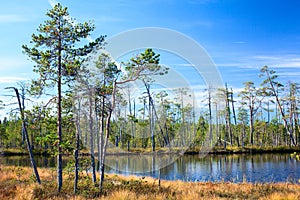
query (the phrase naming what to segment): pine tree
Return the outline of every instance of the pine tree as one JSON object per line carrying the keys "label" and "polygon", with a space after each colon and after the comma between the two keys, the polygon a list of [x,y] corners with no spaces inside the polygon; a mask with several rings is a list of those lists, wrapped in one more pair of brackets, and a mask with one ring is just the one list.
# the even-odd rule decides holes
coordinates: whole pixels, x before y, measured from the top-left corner
{"label": "pine tree", "polygon": [[276,72],[273,70],[271,70],[267,67],[269,66],[265,66],[261,68],[260,72],[261,72],[260,76],[266,78],[262,83],[262,84],[260,85],[265,86],[265,90],[267,91],[269,96],[274,96],[281,115],[282,119],[284,123],[284,126],[290,138],[291,142],[293,146],[296,146],[296,144],[295,140],[293,136],[293,131],[292,133],[291,127],[288,122],[285,115],[282,103],[280,102],[278,90],[276,90],[276,87],[282,87],[284,86],[280,83],[276,81],[277,77]]}
{"label": "pine tree", "polygon": [[87,38],[95,28],[90,22],[76,23],[74,19],[70,18],[67,7],[64,7],[59,3],[45,14],[50,18],[37,28],[38,34],[33,34],[31,42],[32,48],[25,45],[22,46],[24,53],[28,55],[35,64],[33,71],[39,74],[39,78],[37,80],[33,80],[31,90],[36,94],[42,94],[44,89],[48,87],[57,87],[57,136],[58,142],[57,146],[58,150],[57,161],[57,171],[58,191],[60,192],[62,185],[62,146],[61,148],[62,139],[62,85],[72,80],[76,74],[87,54],[88,54],[97,46],[101,45],[104,40],[104,36],[102,36],[82,47],[78,47],[82,39]]}
{"label": "pine tree", "polygon": [[239,95],[241,98],[241,104],[248,107],[249,117],[249,123],[250,141],[251,145],[254,145],[254,117],[261,106],[262,101],[263,97],[261,95],[262,91],[254,86],[256,85],[252,82],[250,81],[244,83],[244,88],[239,94]]}

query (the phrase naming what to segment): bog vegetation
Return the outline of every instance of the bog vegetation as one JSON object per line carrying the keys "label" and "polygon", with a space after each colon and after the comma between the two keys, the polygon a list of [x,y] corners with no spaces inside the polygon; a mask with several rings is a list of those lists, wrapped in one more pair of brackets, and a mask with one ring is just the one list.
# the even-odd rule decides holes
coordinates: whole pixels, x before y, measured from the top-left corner
{"label": "bog vegetation", "polygon": [[[114,175],[106,175],[106,181],[104,184],[104,191],[101,197],[97,187],[90,184],[92,177],[84,172],[80,173],[80,178],[78,184],[78,190],[77,195],[73,194],[73,183],[74,173],[65,173],[64,178],[65,182],[60,193],[57,193],[55,186],[55,172],[50,169],[41,168],[39,169],[42,180],[46,180],[40,185],[36,184],[34,178],[31,174],[31,169],[27,167],[6,167],[0,165],[0,198],[3,199],[89,199],[129,199],[139,199],[143,200],[150,199],[236,199],[271,199],[269,200],[282,199],[295,200],[300,198],[300,185],[287,183],[269,183],[265,184],[253,183],[249,183],[245,182],[240,184],[227,182],[220,182],[216,183],[206,182],[201,183],[197,182],[167,181],[162,181],[160,188],[158,185],[158,180],[145,177],[126,177]],[[97,173],[97,179],[99,177]]]}
{"label": "bog vegetation", "polygon": [[[92,177],[85,176],[84,180],[88,179],[100,188],[100,192],[112,182],[104,183],[104,173],[105,155],[110,151],[115,153],[119,150],[145,152],[161,150],[169,151],[184,149],[190,147],[196,149],[202,146],[225,148],[257,146],[262,147],[294,147],[300,145],[299,117],[299,84],[295,82],[280,83],[275,71],[265,66],[260,69],[261,84],[257,85],[250,81],[245,83],[242,91],[235,92],[226,85],[222,88],[212,88],[208,86],[204,92],[206,96],[200,109],[196,107],[191,100],[191,91],[185,88],[176,89],[171,95],[168,91],[155,90],[155,76],[167,76],[169,70],[159,64],[160,56],[151,49],[147,49],[117,66],[107,54],[99,54],[94,61],[91,57],[95,51],[104,48],[105,36],[101,36],[94,41],[84,44],[85,40],[95,28],[91,22],[78,23],[69,16],[68,10],[58,3],[54,8],[47,12],[48,20],[41,24],[33,35],[29,45],[22,46],[24,52],[32,62],[34,66],[33,71],[38,74],[38,78],[30,83],[21,82],[13,89],[19,93],[20,100],[18,112],[12,111],[9,115],[0,121],[0,148],[28,148],[29,151],[42,152],[57,156],[57,184],[59,193],[63,187],[63,173],[62,158],[64,154],[73,155],[74,187],[75,194],[79,187],[85,187],[80,183],[79,160],[80,152],[89,153],[92,172]],[[137,98],[132,94],[129,85],[133,82],[139,82],[144,91]],[[38,101],[37,97],[46,95],[49,88],[55,88],[55,93],[45,102]],[[162,195],[174,195],[172,191],[166,186]],[[96,161],[100,166],[100,179],[96,174]],[[29,109],[24,107],[29,98],[33,102]],[[93,69],[85,65],[88,60],[93,64]],[[33,185],[36,192],[46,190]],[[195,184],[196,188],[207,187],[207,185],[199,186]],[[252,185],[253,190],[258,190],[256,186]],[[279,192],[283,190],[284,186],[280,186]],[[38,171],[35,176],[38,182]],[[31,165],[35,165],[33,157]],[[261,188],[272,187],[262,185]],[[66,184],[71,184],[68,179]]]}

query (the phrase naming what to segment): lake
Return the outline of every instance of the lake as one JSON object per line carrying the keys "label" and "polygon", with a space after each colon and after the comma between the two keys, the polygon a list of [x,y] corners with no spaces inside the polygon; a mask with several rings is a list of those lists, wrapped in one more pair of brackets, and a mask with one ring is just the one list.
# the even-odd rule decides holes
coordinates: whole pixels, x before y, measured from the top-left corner
{"label": "lake", "polygon": [[[126,175],[132,175],[149,176],[169,180],[200,181],[222,181],[241,182],[245,181],[250,182],[297,182],[300,178],[300,162],[295,160],[290,157],[290,154],[252,154],[216,155],[208,155],[202,158],[200,155],[187,155],[181,156],[162,154],[164,155],[125,155],[119,156],[113,155],[107,156],[107,160],[106,173],[116,173]],[[0,156],[0,162],[5,165],[25,166],[29,166],[30,162],[28,156]],[[36,157],[37,165],[41,167],[55,167],[55,158],[51,157]]]}

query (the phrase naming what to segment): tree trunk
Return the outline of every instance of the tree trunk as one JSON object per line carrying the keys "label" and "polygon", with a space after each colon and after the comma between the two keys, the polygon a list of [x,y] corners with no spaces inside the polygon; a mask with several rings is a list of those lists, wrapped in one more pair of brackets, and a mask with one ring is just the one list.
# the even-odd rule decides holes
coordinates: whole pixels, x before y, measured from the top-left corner
{"label": "tree trunk", "polygon": [[28,153],[29,151],[30,160],[35,176],[38,183],[38,184],[42,184],[41,183],[39,175],[37,168],[32,151],[28,136],[28,134],[25,121],[24,115],[24,111],[21,104],[19,93],[17,88],[13,88],[15,91],[18,101],[18,103],[20,111],[22,124],[22,128],[24,131],[25,140],[27,145]]}
{"label": "tree trunk", "polygon": [[116,89],[116,81],[114,81],[113,86],[112,98],[111,102],[111,106],[109,109],[106,119],[105,127],[105,131],[106,135],[105,134],[105,139],[103,147],[102,156],[101,166],[100,171],[101,169],[100,178],[100,183],[99,185],[100,189],[100,193],[102,193],[103,189],[104,176],[105,170],[105,161],[106,153],[108,142],[109,137],[110,133],[110,122],[113,110],[114,110],[115,104]]}
{"label": "tree trunk", "polygon": [[89,123],[90,141],[90,151],[91,157],[92,175],[92,180],[95,185],[96,181],[96,176],[95,163],[94,146],[94,136],[93,125],[94,127],[93,121],[94,123],[93,114],[93,98],[93,94],[90,93],[89,96]]}
{"label": "tree trunk", "polygon": [[101,169],[100,178],[100,193],[102,193],[103,189],[104,176],[105,170],[105,162],[106,152],[108,141],[109,136],[110,132],[110,122],[112,113],[112,109],[111,111],[109,111],[106,121],[105,130],[106,133],[105,140],[103,148],[103,152],[102,155],[103,159],[101,163],[101,166],[100,171]]}
{"label": "tree trunk", "polygon": [[227,85],[226,83],[225,98],[226,108],[225,119],[226,123],[225,140],[225,149],[226,147],[226,143],[228,138],[227,138],[229,134],[230,143],[231,147],[233,143],[232,138],[232,134],[230,118],[230,109],[229,100],[229,96],[228,96],[229,94],[227,86]]}
{"label": "tree trunk", "polygon": [[58,57],[58,73],[57,92],[58,96],[57,101],[57,113],[58,111],[57,126],[58,144],[57,143],[58,148],[57,163],[57,176],[58,192],[60,192],[62,187],[62,146],[61,148],[62,140],[62,101],[61,86],[62,74],[61,70],[62,66],[61,50],[62,52],[61,45],[61,38],[59,38]]}
{"label": "tree trunk", "polygon": [[245,145],[244,143],[245,133],[245,125],[243,121],[242,123],[242,145],[243,149]]}
{"label": "tree trunk", "polygon": [[76,127],[76,147],[74,155],[75,161],[75,169],[74,186],[74,193],[75,195],[77,191],[78,179],[79,165],[79,161],[78,157],[80,145],[80,131],[81,133],[80,126],[80,108],[81,110],[80,99],[77,112]]}
{"label": "tree trunk", "polygon": [[[128,99],[129,113],[131,118],[130,121],[131,130],[132,142],[133,146],[136,146],[134,145],[135,141],[134,143],[135,139],[135,133],[134,126],[135,114],[132,113],[132,109],[131,102],[130,91],[128,87]],[[128,150],[130,147],[130,140],[128,140]]]}
{"label": "tree trunk", "polygon": [[154,119],[153,106],[155,105],[153,105],[151,96],[150,91],[150,85],[148,84],[144,81],[143,81],[147,91],[148,97],[149,103],[148,101],[149,119],[149,124],[151,137],[152,147],[152,152],[155,152],[155,143],[154,126]]}
{"label": "tree trunk", "polygon": [[[100,131],[100,159],[99,161],[100,171],[101,173],[101,168],[103,161],[103,157],[104,141],[105,124],[105,97],[103,93],[102,97],[101,106],[101,111],[100,120],[101,124]],[[103,84],[104,88],[106,86],[105,79]]]}
{"label": "tree trunk", "polygon": [[210,88],[209,86],[208,93],[208,98],[209,114],[209,135],[210,145],[212,148],[213,144],[213,140],[212,129],[212,113],[211,98],[211,93]]}
{"label": "tree trunk", "polygon": [[[21,97],[22,99],[22,107],[24,111],[25,109],[25,87],[24,89],[25,85],[24,87],[22,86],[21,85],[22,93]],[[24,144],[25,138],[25,131],[23,125],[22,127],[22,146]]]}
{"label": "tree trunk", "polygon": [[238,148],[240,146],[239,137],[236,130],[237,130],[237,120],[235,111],[234,102],[233,95],[233,91],[231,87],[231,99],[232,109],[234,122],[235,128],[234,127],[235,132],[235,136]]}
{"label": "tree trunk", "polygon": [[98,159],[96,167],[96,168],[98,172],[98,168],[100,167],[100,160],[101,156],[100,149],[100,142],[99,127],[99,123],[97,103],[95,100],[95,132],[96,136],[97,152],[97,157]]}
{"label": "tree trunk", "polygon": [[279,100],[278,93],[276,91],[272,81],[270,77],[270,75],[268,71],[266,71],[269,82],[271,86],[271,88],[275,97],[280,113],[282,117],[283,123],[284,121],[284,126],[286,130],[288,135],[290,136],[290,140],[291,140],[293,146],[297,145],[296,144],[294,139],[293,134],[290,129],[289,127],[286,119],[284,113],[282,106]]}
{"label": "tree trunk", "polygon": [[250,132],[250,141],[251,145],[254,145],[254,133],[253,122],[254,118],[253,109],[250,105],[249,107],[250,113],[250,122],[249,126]]}

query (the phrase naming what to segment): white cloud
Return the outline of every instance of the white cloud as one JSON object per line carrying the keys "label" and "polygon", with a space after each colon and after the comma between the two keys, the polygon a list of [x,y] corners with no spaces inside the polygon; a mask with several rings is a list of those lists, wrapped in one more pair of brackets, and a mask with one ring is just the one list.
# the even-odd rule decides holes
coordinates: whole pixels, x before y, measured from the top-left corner
{"label": "white cloud", "polygon": [[254,59],[259,60],[264,60],[262,61],[267,60],[280,60],[281,58],[277,56],[267,55],[259,55],[257,56],[253,56]]}
{"label": "white cloud", "polygon": [[12,14],[1,14],[0,17],[0,23],[8,23],[19,22],[23,22],[27,20],[26,17],[20,15]]}
{"label": "white cloud", "polygon": [[0,83],[14,83],[19,81],[23,81],[30,80],[28,78],[20,77],[0,77]]}
{"label": "white cloud", "polygon": [[293,62],[285,61],[277,64],[273,64],[273,67],[278,68],[300,68],[300,61],[298,62]]}
{"label": "white cloud", "polygon": [[243,57],[239,57],[234,61],[225,62],[221,63],[217,63],[215,64],[219,67],[236,67],[246,69],[259,69],[265,65],[266,65],[272,68],[300,68],[300,55],[279,55],[281,56],[275,55],[253,55],[255,56]]}
{"label": "white cloud", "polygon": [[281,77],[299,77],[300,76],[300,72],[277,72],[276,74]]}
{"label": "white cloud", "polygon": [[17,59],[13,57],[0,57],[0,68],[1,72],[3,70],[15,68],[19,68],[24,66],[26,65],[30,65],[30,62],[27,60]]}
{"label": "white cloud", "polygon": [[300,56],[298,55],[283,55],[279,56],[275,55],[263,55],[259,56],[253,56],[255,62],[255,60],[264,65],[267,65],[273,68],[300,68]]}

